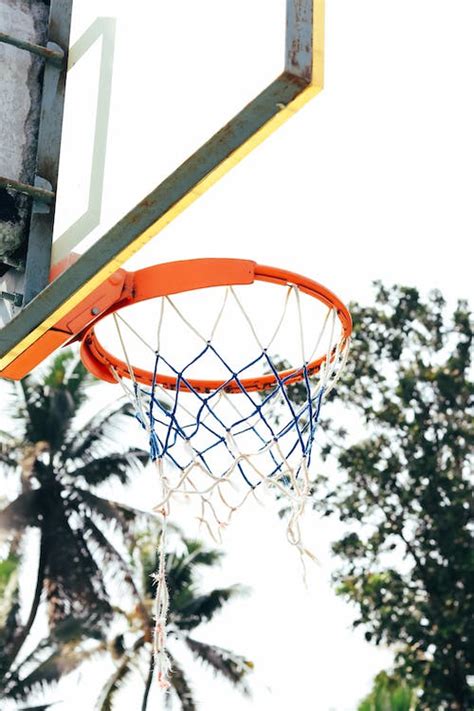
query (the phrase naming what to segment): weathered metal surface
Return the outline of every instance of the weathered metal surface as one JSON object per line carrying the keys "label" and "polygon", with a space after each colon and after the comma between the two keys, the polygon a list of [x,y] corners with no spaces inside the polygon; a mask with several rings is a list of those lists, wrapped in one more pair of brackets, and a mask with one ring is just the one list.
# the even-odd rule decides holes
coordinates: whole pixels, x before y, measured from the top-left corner
{"label": "weathered metal surface", "polygon": [[32,53],[59,66],[63,66],[65,59],[65,54],[62,49],[51,46],[45,46],[23,40],[6,33],[0,32],[0,42],[14,46],[18,48]]}
{"label": "weathered metal surface", "polygon": [[20,317],[14,318],[0,333],[0,370],[4,368],[115,271],[130,257],[240,160],[322,89],[323,73],[322,65],[323,47],[323,0],[288,0],[288,14],[285,71],[226,125],[179,167],[89,249],[65,272],[49,285],[24,308]]}
{"label": "weathered metal surface", "polygon": [[54,202],[55,196],[54,192],[51,191],[44,188],[23,183],[19,181],[0,176],[0,188],[4,188],[16,192],[26,195],[47,204]]}
{"label": "weathered metal surface", "polygon": [[286,44],[286,67],[287,71],[308,81],[312,80],[313,58],[313,39],[312,24],[314,4],[311,0],[287,0],[287,21]]}
{"label": "weathered metal surface", "polygon": [[[56,194],[59,164],[67,67],[66,61],[59,64],[47,62],[44,69],[43,88],[37,150],[36,161],[36,179],[50,184],[52,192]],[[22,303],[27,304],[48,285],[50,271],[55,207],[53,201],[45,211],[43,203],[34,200],[31,214],[25,275],[24,299]],[[69,44],[72,9],[72,0],[51,0],[48,30],[48,43],[60,47],[66,60]]]}

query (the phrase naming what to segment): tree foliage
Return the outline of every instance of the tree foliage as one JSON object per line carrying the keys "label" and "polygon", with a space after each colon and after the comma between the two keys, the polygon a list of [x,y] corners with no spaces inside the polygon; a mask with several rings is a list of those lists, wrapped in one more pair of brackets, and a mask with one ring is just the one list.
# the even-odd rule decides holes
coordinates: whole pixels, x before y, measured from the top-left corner
{"label": "tree foliage", "polygon": [[[244,694],[248,694],[247,676],[254,665],[241,655],[213,644],[202,642],[193,636],[198,627],[214,618],[217,613],[242,590],[237,586],[207,590],[202,586],[201,575],[206,569],[217,564],[222,556],[222,552],[204,547],[201,542],[182,538],[179,534],[175,551],[167,554],[166,575],[170,598],[170,606],[168,618],[168,649],[172,666],[170,678],[172,696],[176,698],[182,711],[195,711],[198,707],[187,671],[179,658],[184,648],[190,649],[194,657],[218,675],[226,679]],[[114,672],[105,682],[97,706],[100,711],[111,709],[115,698],[135,670],[147,670],[141,706],[143,711],[147,708],[154,667],[152,643],[154,623],[155,574],[158,566],[157,542],[160,532],[149,527],[147,531],[137,536],[134,556],[136,576],[140,578],[141,603],[130,613],[123,613],[125,627],[110,643],[115,651],[116,667]]]}
{"label": "tree foliage", "polygon": [[390,676],[385,672],[381,672],[375,680],[373,689],[366,699],[364,699],[358,707],[358,711],[415,711],[418,707],[418,703],[417,695],[414,690],[410,689],[406,683],[395,676]]}
{"label": "tree foliage", "polygon": [[[71,351],[64,351],[37,373],[12,386],[9,405],[12,421],[8,432],[0,432],[0,471],[16,483],[17,495],[5,503],[0,512],[0,532],[8,550],[7,556],[0,564],[0,589],[2,596],[0,611],[0,693],[8,697],[23,694],[24,680],[20,674],[22,647],[34,623],[41,604],[46,604],[50,633],[62,652],[62,643],[89,635],[95,637],[104,636],[113,615],[106,579],[107,572],[113,572],[131,587],[131,578],[121,554],[112,547],[101,527],[112,525],[127,539],[137,514],[134,510],[93,493],[90,488],[114,477],[124,484],[132,472],[148,459],[147,453],[120,441],[120,435],[131,412],[128,405],[119,403],[95,416],[83,427],[77,424],[93,380]],[[38,532],[39,554],[37,561],[28,560],[34,592],[26,622],[22,624],[19,613],[18,570],[23,557],[27,530]]]}
{"label": "tree foliage", "polygon": [[357,442],[338,439],[331,452],[336,455],[341,482],[316,504],[325,514],[335,513],[348,529],[345,535],[333,545],[342,565],[335,576],[339,593],[356,606],[355,626],[363,625],[367,640],[393,645],[397,651],[397,668],[405,679],[423,690],[419,708],[429,711],[449,709],[467,711],[474,708],[474,694],[467,677],[474,674],[474,552],[472,542],[472,459],[474,436],[472,363],[472,320],[466,303],[460,300],[451,316],[439,291],[423,300],[415,288],[398,287],[386,288],[377,283],[375,306],[352,305],[355,330],[353,346],[346,373],[334,396],[356,415],[353,421],[367,434]]}
{"label": "tree foliage", "polygon": [[[29,699],[96,657],[112,657],[116,667],[104,684],[97,706],[103,711],[111,710],[114,698],[133,672],[141,667],[146,670],[142,706],[145,710],[153,678],[153,655],[152,651],[154,586],[159,533],[154,518],[99,494],[95,487],[114,478],[125,485],[133,473],[148,459],[148,453],[131,446],[123,435],[132,412],[130,405],[122,401],[93,415],[84,425],[83,409],[94,381],[71,351],[62,352],[43,369],[14,386],[9,409],[14,419],[8,432],[0,432],[0,472],[17,483],[17,495],[3,502],[0,512],[0,530],[7,555],[0,561],[0,698],[25,706]],[[217,646],[199,641],[192,636],[198,626],[212,619],[239,591],[238,587],[204,590],[199,581],[199,571],[215,565],[222,555],[196,541],[183,540],[177,551],[167,557],[167,576],[170,593],[170,636],[189,649],[194,656],[247,694],[246,676],[252,665],[241,656]],[[25,624],[20,613],[20,569],[26,565],[24,553],[27,531],[35,531],[40,542],[39,555],[30,577],[36,578],[34,593]],[[196,704],[187,671],[179,661],[179,646],[172,650],[172,689],[183,711],[194,711]],[[50,635],[38,641],[33,650],[26,654],[23,647],[43,606],[47,613]],[[29,706],[40,711],[55,704]],[[110,632],[121,624],[122,632]],[[120,590],[120,600],[117,604],[117,584]]]}

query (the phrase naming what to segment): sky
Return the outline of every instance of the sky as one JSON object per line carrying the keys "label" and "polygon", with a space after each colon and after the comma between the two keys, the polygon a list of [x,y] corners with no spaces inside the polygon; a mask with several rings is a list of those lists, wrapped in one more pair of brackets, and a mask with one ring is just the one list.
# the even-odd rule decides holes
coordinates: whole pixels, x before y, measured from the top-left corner
{"label": "sky", "polygon": [[[296,271],[321,281],[345,301],[370,299],[372,280],[416,286],[423,292],[438,287],[450,301],[472,297],[474,153],[474,101],[472,89],[474,5],[467,0],[343,0],[327,0],[325,90],[203,196],[130,261],[130,269],[175,259],[209,256],[243,257]],[[71,93],[66,111],[56,230],[57,255],[73,247],[82,251],[282,70],[284,0],[242,0],[224,5],[215,1],[165,3],[76,0],[72,44],[99,18],[116,17],[114,62],[99,95],[97,89],[100,44],[95,44],[71,68]],[[198,668],[193,681],[204,711],[260,709],[286,710],[291,703],[301,711],[353,711],[370,686],[374,674],[391,664],[391,652],[370,646],[350,625],[355,612],[336,596],[329,580],[336,564],[330,555],[330,543],[342,532],[336,523],[310,516],[305,519],[306,537],[319,562],[310,572],[307,591],[302,584],[298,556],[287,546],[282,528],[273,513],[248,506],[225,535],[225,563],[206,584],[240,583],[252,589],[252,594],[236,602],[201,632],[204,639],[249,655],[255,664],[253,701],[244,700]],[[60,687],[58,711],[91,711],[103,670],[97,665]],[[154,482],[148,473],[131,494],[137,506],[148,506]],[[127,689],[116,707],[119,711],[134,708],[138,684]],[[102,155],[106,147],[101,218],[97,217]],[[94,196],[89,201],[90,169],[95,154]],[[113,29],[110,19],[98,23],[109,39]],[[97,124],[100,142],[94,155],[92,136]],[[84,210],[90,221],[77,222]],[[158,698],[151,707],[161,709]]]}

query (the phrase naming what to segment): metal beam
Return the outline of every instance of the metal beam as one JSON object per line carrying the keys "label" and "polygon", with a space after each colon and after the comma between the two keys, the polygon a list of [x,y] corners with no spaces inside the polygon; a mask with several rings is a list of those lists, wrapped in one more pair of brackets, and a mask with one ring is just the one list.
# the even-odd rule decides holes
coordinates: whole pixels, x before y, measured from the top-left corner
{"label": "metal beam", "polygon": [[[36,163],[36,183],[50,188],[56,194],[61,142],[67,68],[67,60],[58,65],[47,61],[44,71]],[[55,201],[48,206],[34,199],[31,213],[26,261],[23,304],[26,305],[48,285],[50,272],[55,206]],[[51,0],[48,28],[49,44],[60,47],[66,60],[69,42],[73,0]]]}

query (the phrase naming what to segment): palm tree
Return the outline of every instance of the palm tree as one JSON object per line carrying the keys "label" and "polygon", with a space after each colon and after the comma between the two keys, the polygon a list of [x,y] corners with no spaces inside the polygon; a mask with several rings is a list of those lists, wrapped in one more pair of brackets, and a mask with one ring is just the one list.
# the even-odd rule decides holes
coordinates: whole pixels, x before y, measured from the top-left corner
{"label": "palm tree", "polygon": [[[204,592],[200,588],[198,577],[201,570],[217,565],[223,554],[219,551],[205,548],[201,542],[179,537],[180,549],[167,555],[166,574],[170,598],[170,607],[168,619],[168,652],[172,667],[170,678],[171,692],[165,697],[169,705],[175,697],[183,711],[196,711],[197,707],[190,682],[179,659],[179,652],[187,647],[194,656],[217,674],[227,679],[241,692],[248,695],[247,676],[254,665],[244,657],[215,645],[200,641],[194,637],[193,632],[198,626],[211,620],[227,602],[243,591],[238,585]],[[154,675],[154,664],[152,642],[154,624],[153,615],[155,591],[155,574],[158,564],[157,542],[160,532],[150,529],[137,539],[135,557],[137,571],[141,576],[141,587],[143,603],[149,614],[144,618],[140,609],[129,614],[123,613],[128,634],[121,633],[114,638],[111,646],[115,649],[116,669],[104,685],[97,707],[101,711],[106,711],[112,707],[112,701],[134,669],[145,668],[146,681],[143,692],[141,710],[146,711],[148,699]],[[124,640],[131,637],[131,641],[125,647]]]}
{"label": "palm tree", "polygon": [[[57,651],[88,635],[101,639],[114,614],[106,582],[106,572],[113,568],[134,595],[138,595],[128,563],[104,532],[103,527],[112,525],[127,541],[138,512],[93,492],[94,487],[114,478],[125,484],[132,473],[149,459],[146,452],[124,442],[125,422],[133,414],[128,403],[120,402],[96,414],[80,427],[92,378],[71,351],[64,351],[45,369],[14,386],[9,409],[12,414],[11,429],[0,432],[0,471],[17,476],[17,496],[0,510],[0,529],[6,541],[7,554],[0,566],[0,589],[3,593],[0,609],[0,693],[4,698],[25,696],[27,686],[20,679],[20,669],[26,661],[18,661],[43,599],[46,603],[50,634],[29,657],[29,663],[53,644]],[[18,574],[28,536],[27,529],[35,529],[39,538],[39,552],[36,566],[33,598],[26,622],[22,624],[20,618]]]}
{"label": "palm tree", "polygon": [[[23,700],[40,687],[44,689],[89,660],[106,655],[115,661],[115,669],[103,686],[96,708],[100,711],[110,711],[115,698],[134,671],[142,669],[146,679],[142,693],[141,710],[146,710],[154,675],[152,640],[153,635],[154,579],[157,563],[156,543],[160,531],[151,529],[138,536],[134,546],[135,572],[141,576],[140,599],[131,611],[115,608],[115,612],[124,624],[122,630],[108,641],[101,639],[95,642],[85,639],[61,639],[51,636],[41,641],[31,653],[17,666],[18,680],[12,695]],[[178,659],[180,650],[186,647],[211,670],[227,679],[244,694],[248,694],[247,676],[253,667],[252,663],[243,657],[223,648],[200,641],[191,634],[199,625],[211,620],[226,603],[243,590],[237,586],[202,592],[197,580],[200,570],[213,566],[221,559],[221,552],[204,548],[203,543],[179,537],[179,549],[167,557],[167,579],[170,592],[169,633],[172,647],[168,651],[172,664],[171,693],[165,697],[168,706],[175,697],[182,711],[196,711],[197,707],[190,682],[182,664]],[[32,711],[37,708],[46,709],[48,705],[23,710]]]}

